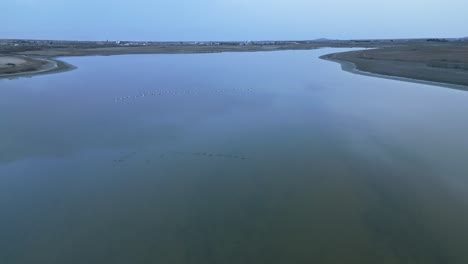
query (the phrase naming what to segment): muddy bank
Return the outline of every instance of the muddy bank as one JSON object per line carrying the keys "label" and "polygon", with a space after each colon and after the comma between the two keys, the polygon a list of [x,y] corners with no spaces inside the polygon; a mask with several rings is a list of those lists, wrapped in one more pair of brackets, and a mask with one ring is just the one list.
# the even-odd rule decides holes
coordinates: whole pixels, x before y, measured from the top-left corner
{"label": "muddy bank", "polygon": [[51,58],[40,58],[18,55],[11,55],[7,56],[0,56],[0,78],[8,78],[29,77],[42,74],[47,74],[63,72],[75,69],[76,67],[72,65],[66,63],[62,61]]}
{"label": "muddy bank", "polygon": [[340,53],[336,53],[323,56],[320,58],[342,63],[343,69],[355,73],[369,75],[375,74],[407,81],[419,81],[432,84],[447,86],[460,89],[468,90],[468,46],[412,46],[408,47],[393,47],[378,49],[355,51]]}

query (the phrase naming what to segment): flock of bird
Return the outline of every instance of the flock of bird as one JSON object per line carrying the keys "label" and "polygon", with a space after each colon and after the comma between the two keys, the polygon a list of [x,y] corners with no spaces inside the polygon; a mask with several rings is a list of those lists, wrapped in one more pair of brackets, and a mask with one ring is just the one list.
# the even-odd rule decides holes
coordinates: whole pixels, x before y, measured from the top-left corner
{"label": "flock of bird", "polygon": [[[190,156],[204,158],[209,158],[216,159],[214,158],[222,159],[245,160],[249,159],[242,155],[226,154],[222,153],[200,152],[183,152],[163,153],[159,153],[152,151],[143,151],[152,155],[145,155],[142,159],[148,163],[152,160],[157,159],[163,159],[168,157],[173,154],[180,156]],[[130,159],[138,154],[138,152],[134,151],[132,152],[122,153],[119,157],[113,160],[114,163],[121,163],[129,161]]]}
{"label": "flock of bird", "polygon": [[206,95],[215,93],[228,93],[226,92],[243,93],[251,92],[254,90],[251,88],[234,88],[230,89],[220,89],[201,91],[184,90],[180,91],[159,91],[145,92],[141,94],[137,95],[114,98],[114,102],[121,102],[130,100],[141,99],[146,97],[165,96],[170,96],[193,95]]}
{"label": "flock of bird", "polygon": [[[194,95],[205,95],[221,93],[246,93],[254,91],[252,88],[243,89],[235,88],[230,89],[219,89],[198,91],[188,90],[171,91],[165,90],[147,92],[137,95],[114,98],[114,102],[121,102],[158,96],[171,96]],[[180,155],[185,156],[190,156],[204,158],[212,158],[240,160],[248,160],[245,156],[241,155],[227,154],[220,153],[200,152],[181,152],[167,153],[163,154],[152,151],[146,150],[142,152],[149,152],[152,154],[151,156],[145,155],[146,156],[141,158],[148,163],[153,159],[163,159],[172,154]],[[113,160],[114,163],[123,163],[128,161],[139,153],[135,151],[131,152],[123,153],[120,156]]]}
{"label": "flock of bird", "polygon": [[247,160],[247,158],[246,157],[241,155],[223,154],[218,153],[200,152],[176,152],[176,154],[183,155],[197,156],[211,158],[223,158],[232,159]]}

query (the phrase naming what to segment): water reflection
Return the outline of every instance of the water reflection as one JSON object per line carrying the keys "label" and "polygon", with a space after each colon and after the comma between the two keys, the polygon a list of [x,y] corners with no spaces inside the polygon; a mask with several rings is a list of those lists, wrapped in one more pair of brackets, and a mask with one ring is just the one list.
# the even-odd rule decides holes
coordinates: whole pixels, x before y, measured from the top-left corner
{"label": "water reflection", "polygon": [[78,70],[61,74],[0,82],[0,118],[2,122],[0,148],[0,260],[5,263],[389,263],[468,263],[465,247],[468,242],[467,166],[468,142],[465,138],[468,93],[437,87],[357,76],[341,71],[339,65],[316,58],[332,50],[317,51],[181,55],[128,56],[68,58],[69,62],[78,66]]}

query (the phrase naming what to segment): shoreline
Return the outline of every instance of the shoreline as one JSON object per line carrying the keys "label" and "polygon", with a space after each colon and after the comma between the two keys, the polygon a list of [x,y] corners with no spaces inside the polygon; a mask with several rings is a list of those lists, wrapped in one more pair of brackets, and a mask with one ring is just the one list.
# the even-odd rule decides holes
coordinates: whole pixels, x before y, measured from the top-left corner
{"label": "shoreline", "polygon": [[33,77],[41,75],[60,73],[64,72],[71,71],[78,68],[75,66],[55,58],[41,58],[22,55],[8,55],[8,57],[22,59],[26,59],[30,62],[38,63],[42,63],[42,65],[34,70],[30,71],[19,70],[18,72],[10,73],[0,73],[0,79],[12,79]]}
{"label": "shoreline", "polygon": [[[193,54],[235,52],[254,52],[300,50],[312,50],[322,48],[377,48],[406,45],[410,43],[417,44],[425,44],[427,39],[405,39],[395,40],[391,39],[369,40],[331,40],[327,39],[313,40],[255,41],[226,41],[176,42],[141,41],[78,41],[56,40],[0,39],[0,78],[9,78],[27,76],[32,76],[49,73],[56,73],[66,68],[56,58],[82,56],[101,56],[143,54]],[[24,63],[17,63],[9,64],[1,61],[2,56],[9,57],[24,56],[21,58],[40,58],[55,61],[58,65],[55,70],[45,70],[39,68],[40,64],[32,62],[28,65]],[[456,40],[454,45],[464,45],[464,41]]]}
{"label": "shoreline", "polygon": [[320,57],[322,59],[338,63],[342,65],[342,70],[356,74],[374,77],[438,86],[468,91],[468,46],[428,46],[421,46],[394,47],[375,49],[365,49],[327,54]]}
{"label": "shoreline", "polygon": [[60,60],[61,57],[95,56],[133,55],[142,54],[197,54],[235,52],[255,52],[309,50],[325,48],[360,48],[359,50],[340,52],[319,56],[323,59],[341,64],[342,70],[355,74],[401,81],[417,83],[468,91],[468,41],[435,42],[430,40],[420,39],[408,40],[385,40],[301,41],[253,42],[240,43],[228,42],[220,42],[191,44],[182,42],[178,43],[102,43],[98,42],[28,41],[24,40],[14,44],[0,47],[0,79],[11,79],[64,72],[76,69],[76,67]]}
{"label": "shoreline", "polygon": [[342,70],[350,73],[364,76],[392,80],[404,82],[415,83],[441,87],[454,89],[464,91],[468,91],[468,86],[439,82],[403,77],[392,75],[388,75],[359,70],[356,64],[352,62],[343,60],[335,59],[328,57],[328,56],[333,54],[329,54],[321,56],[320,55],[320,59],[333,62],[340,64]]}

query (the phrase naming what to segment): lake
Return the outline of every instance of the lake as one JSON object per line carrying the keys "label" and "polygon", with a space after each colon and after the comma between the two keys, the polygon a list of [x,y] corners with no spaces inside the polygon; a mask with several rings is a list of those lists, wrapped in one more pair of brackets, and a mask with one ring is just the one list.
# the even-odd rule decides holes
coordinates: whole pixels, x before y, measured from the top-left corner
{"label": "lake", "polygon": [[321,60],[317,57],[340,50],[324,50],[180,55],[146,55],[63,58],[79,69],[66,73],[0,81],[0,263],[72,263],[269,263],[468,263],[468,117],[468,93],[454,89],[355,75],[342,71],[339,64]]}

